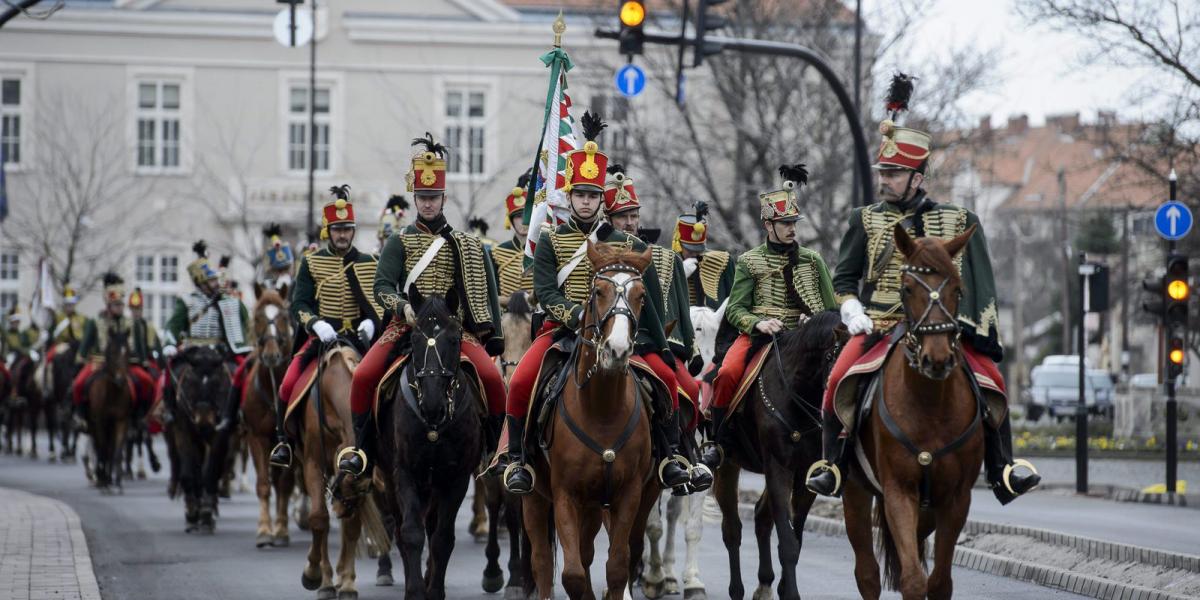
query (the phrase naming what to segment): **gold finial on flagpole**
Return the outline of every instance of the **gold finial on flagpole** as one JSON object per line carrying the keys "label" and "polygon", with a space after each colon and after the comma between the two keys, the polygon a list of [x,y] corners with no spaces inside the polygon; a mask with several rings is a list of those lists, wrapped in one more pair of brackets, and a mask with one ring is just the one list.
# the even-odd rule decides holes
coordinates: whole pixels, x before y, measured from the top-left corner
{"label": "gold finial on flagpole", "polygon": [[559,48],[561,47],[562,36],[566,29],[566,24],[561,7],[558,15],[553,23],[553,27],[552,28],[555,34],[554,41],[554,47]]}

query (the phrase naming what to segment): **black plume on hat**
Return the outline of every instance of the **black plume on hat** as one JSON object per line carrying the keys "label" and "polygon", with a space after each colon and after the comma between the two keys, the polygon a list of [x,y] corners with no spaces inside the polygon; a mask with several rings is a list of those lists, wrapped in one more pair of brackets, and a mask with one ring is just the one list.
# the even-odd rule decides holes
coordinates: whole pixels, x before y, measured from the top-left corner
{"label": "black plume on hat", "polygon": [[472,217],[468,219],[468,226],[470,229],[477,230],[484,236],[486,236],[490,226],[485,219],[477,217]]}
{"label": "black plume on hat", "polygon": [[593,141],[607,126],[598,113],[594,114],[589,111],[582,116],[581,121],[582,132],[586,140]]}
{"label": "black plume on hat", "polygon": [[263,235],[267,237],[278,236],[282,236],[282,226],[278,223],[271,222],[264,226],[262,230]]}
{"label": "black plume on hat", "polygon": [[448,148],[442,144],[436,142],[430,132],[426,132],[425,137],[420,137],[414,138],[411,144],[413,146],[417,146],[424,145],[426,150],[427,151],[444,158]]}
{"label": "black plume on hat", "polygon": [[782,165],[779,169],[779,173],[785,181],[801,186],[806,184],[808,180],[808,173],[805,165],[801,163],[791,165]]}
{"label": "black plume on hat", "polygon": [[195,254],[200,258],[204,258],[208,256],[206,242],[203,240],[199,240],[193,244],[192,249]]}
{"label": "black plume on hat", "polygon": [[330,189],[330,193],[334,195],[335,198],[341,199],[349,201],[350,197],[349,192],[352,187],[348,184],[343,184],[339,186],[332,186]]}
{"label": "black plume on hat", "polygon": [[893,120],[899,112],[907,110],[909,106],[909,102],[913,91],[915,77],[911,77],[901,72],[897,72],[893,76],[889,87],[885,105],[886,110],[890,112]]}
{"label": "black plume on hat", "polygon": [[706,220],[709,209],[708,202],[703,200],[699,200],[694,203],[694,215],[697,221],[698,222]]}
{"label": "black plume on hat", "polygon": [[385,208],[388,211],[395,212],[409,209],[409,204],[405,197],[399,194],[390,196]]}
{"label": "black plume on hat", "polygon": [[611,163],[607,168],[607,173],[614,175],[618,173],[625,174],[625,169],[623,165],[618,163]]}
{"label": "black plume on hat", "polygon": [[119,285],[124,283],[123,279],[117,274],[114,272],[110,271],[103,274],[103,284],[106,286]]}
{"label": "black plume on hat", "polygon": [[531,168],[519,176],[517,182],[516,187],[524,189],[528,188],[529,182],[533,175],[533,170]]}
{"label": "black plume on hat", "polygon": [[219,268],[224,269],[228,268],[231,261],[231,255],[222,255],[219,260],[218,264]]}

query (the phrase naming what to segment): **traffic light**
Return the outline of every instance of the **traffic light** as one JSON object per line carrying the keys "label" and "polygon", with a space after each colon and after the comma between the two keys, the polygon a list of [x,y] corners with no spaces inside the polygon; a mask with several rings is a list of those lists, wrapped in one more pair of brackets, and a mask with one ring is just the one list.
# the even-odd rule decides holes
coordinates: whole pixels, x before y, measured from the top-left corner
{"label": "traffic light", "polygon": [[729,0],[698,0],[698,4],[695,23],[696,29],[694,55],[694,67],[700,66],[705,56],[716,54],[722,50],[721,46],[704,41],[707,32],[725,27],[730,23],[726,17],[712,13],[710,9]]}
{"label": "traffic light", "polygon": [[1167,347],[1167,378],[1179,377],[1183,372],[1186,355],[1186,336],[1188,325],[1188,302],[1190,298],[1190,285],[1188,279],[1188,260],[1186,256],[1172,252],[1167,258],[1167,269],[1162,286],[1165,296],[1163,300],[1164,306],[1164,325]]}
{"label": "traffic light", "polygon": [[627,55],[643,55],[644,37],[643,27],[646,15],[644,3],[639,0],[621,0],[619,4],[619,10],[620,30],[618,39],[620,53]]}
{"label": "traffic light", "polygon": [[1147,292],[1142,307],[1143,311],[1154,316],[1160,322],[1163,317],[1165,306],[1164,278],[1160,276],[1152,276],[1142,280],[1142,284],[1143,290]]}

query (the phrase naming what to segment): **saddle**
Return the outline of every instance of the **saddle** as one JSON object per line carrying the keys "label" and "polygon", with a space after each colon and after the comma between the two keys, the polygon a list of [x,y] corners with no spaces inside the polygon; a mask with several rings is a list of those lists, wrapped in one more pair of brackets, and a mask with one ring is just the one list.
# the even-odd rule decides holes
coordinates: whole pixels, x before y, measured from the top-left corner
{"label": "saddle", "polygon": [[317,355],[320,351],[320,345],[314,344],[310,346],[313,356],[305,367],[291,396],[287,401],[287,406],[284,417],[285,425],[290,419],[299,406],[303,406],[302,400],[307,397],[316,381],[318,373],[318,368],[322,363],[327,364],[335,359],[343,360],[349,369],[353,372],[353,366],[361,357],[357,349],[351,345],[339,343],[317,359]]}

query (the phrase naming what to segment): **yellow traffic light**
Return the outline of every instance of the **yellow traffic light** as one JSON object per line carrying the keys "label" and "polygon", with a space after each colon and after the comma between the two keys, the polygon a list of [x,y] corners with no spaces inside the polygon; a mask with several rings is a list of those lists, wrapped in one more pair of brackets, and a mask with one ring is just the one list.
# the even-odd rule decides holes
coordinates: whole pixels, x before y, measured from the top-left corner
{"label": "yellow traffic light", "polygon": [[645,18],[645,9],[642,1],[634,1],[630,0],[623,3],[620,10],[620,22],[627,27],[636,27],[641,25]]}
{"label": "yellow traffic light", "polygon": [[1180,279],[1168,281],[1167,288],[1167,293],[1170,298],[1177,301],[1182,301],[1188,298],[1190,291],[1187,281]]}
{"label": "yellow traffic light", "polygon": [[1185,356],[1184,350],[1177,348],[1170,350],[1168,357],[1171,363],[1178,365],[1183,364]]}

